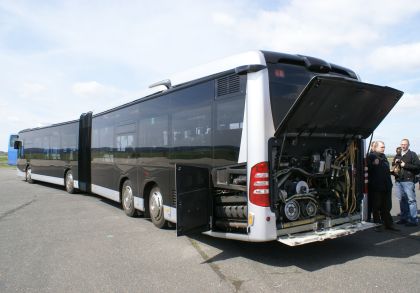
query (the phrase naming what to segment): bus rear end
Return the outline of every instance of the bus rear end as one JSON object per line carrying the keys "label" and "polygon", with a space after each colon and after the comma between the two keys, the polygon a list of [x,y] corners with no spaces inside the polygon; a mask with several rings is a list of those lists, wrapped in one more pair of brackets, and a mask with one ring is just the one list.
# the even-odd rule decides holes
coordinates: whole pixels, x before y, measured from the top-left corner
{"label": "bus rear end", "polygon": [[375,226],[364,221],[365,173],[364,163],[365,151],[364,147],[365,141],[398,101],[403,93],[395,89],[360,82],[353,71],[315,58],[269,52],[260,52],[261,62],[241,67],[238,74],[246,75],[246,91],[244,116],[238,164],[213,168],[176,165],[177,226],[178,235],[188,234],[192,231],[199,231],[212,236],[246,241],[259,242],[276,240],[292,246],[348,235]]}
{"label": "bus rear end", "polygon": [[[344,236],[372,227],[373,224],[364,222],[363,207],[365,174],[364,163],[365,152],[364,145],[367,138],[391,110],[402,95],[400,91],[390,88],[359,82],[353,72],[318,59],[302,57],[303,61],[293,60],[286,60],[268,54],[268,68],[271,112],[273,116],[274,134],[267,142],[267,160],[253,165],[250,171],[249,198],[250,202],[269,209],[274,214],[277,240],[292,246]],[[268,212],[264,218],[259,220],[268,222]],[[272,233],[267,233],[267,237],[272,237]]]}

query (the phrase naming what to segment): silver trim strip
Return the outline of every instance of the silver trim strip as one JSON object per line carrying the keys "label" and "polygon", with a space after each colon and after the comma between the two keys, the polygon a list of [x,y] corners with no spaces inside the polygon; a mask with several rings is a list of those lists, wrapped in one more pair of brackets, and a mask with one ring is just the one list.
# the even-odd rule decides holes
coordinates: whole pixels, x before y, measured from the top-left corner
{"label": "silver trim strip", "polygon": [[93,184],[91,186],[91,192],[102,196],[115,201],[120,203],[120,199],[119,192],[114,190],[110,189],[100,186]]}
{"label": "silver trim strip", "polygon": [[208,231],[201,233],[203,234],[219,238],[229,239],[252,242],[260,242],[267,241],[266,239],[264,240],[256,240],[250,239],[250,237],[246,234],[242,234],[226,233],[210,231]]}
{"label": "silver trim strip", "polygon": [[140,211],[145,211],[144,202],[144,198],[139,198],[141,197],[134,196],[134,205],[135,209],[142,210]]}
{"label": "silver trim strip", "polygon": [[164,210],[164,216],[165,220],[167,220],[171,222],[176,223],[177,221],[177,212],[176,208],[175,208],[168,206],[165,205],[163,206]]}
{"label": "silver trim strip", "polygon": [[51,176],[36,174],[32,173],[31,176],[32,179],[45,182],[59,185],[64,186],[64,178],[60,178]]}

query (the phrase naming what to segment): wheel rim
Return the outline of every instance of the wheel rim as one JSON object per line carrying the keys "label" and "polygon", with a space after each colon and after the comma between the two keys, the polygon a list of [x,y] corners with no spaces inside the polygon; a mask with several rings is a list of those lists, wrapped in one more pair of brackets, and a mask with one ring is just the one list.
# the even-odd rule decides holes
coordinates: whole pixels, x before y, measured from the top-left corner
{"label": "wheel rim", "polygon": [[28,168],[26,174],[26,180],[29,181],[31,180],[31,168]]}
{"label": "wheel rim", "polygon": [[70,172],[68,172],[66,176],[66,188],[68,191],[73,189],[73,180],[72,173]]}
{"label": "wheel rim", "polygon": [[162,200],[162,196],[159,189],[158,188],[154,188],[151,192],[150,201],[150,211],[151,217],[157,221],[159,221],[162,217],[163,209]]}
{"label": "wheel rim", "polygon": [[124,207],[126,210],[130,210],[132,208],[133,200],[133,194],[131,186],[127,186],[124,188],[123,195],[123,203]]}

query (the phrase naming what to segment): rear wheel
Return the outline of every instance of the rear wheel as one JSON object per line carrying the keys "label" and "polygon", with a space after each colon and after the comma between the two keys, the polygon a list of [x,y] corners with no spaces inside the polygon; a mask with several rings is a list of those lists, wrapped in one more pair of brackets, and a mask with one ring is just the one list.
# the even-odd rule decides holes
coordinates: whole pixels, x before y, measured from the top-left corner
{"label": "rear wheel", "polygon": [[25,178],[27,182],[31,184],[35,182],[34,181],[31,176],[31,167],[28,167],[26,170]]}
{"label": "rear wheel", "polygon": [[69,171],[66,173],[65,182],[66,191],[71,194],[75,193],[74,182],[73,176],[72,175],[72,171]]}
{"label": "rear wheel", "polygon": [[126,180],[123,185],[121,192],[122,208],[123,206],[124,211],[128,216],[132,217],[136,215],[136,210],[134,206],[134,199],[132,186],[130,180]]}
{"label": "rear wheel", "polygon": [[150,192],[149,199],[149,210],[151,219],[154,225],[159,228],[163,228],[167,226],[167,222],[164,218],[163,204],[163,200],[162,195],[158,186],[154,186]]}

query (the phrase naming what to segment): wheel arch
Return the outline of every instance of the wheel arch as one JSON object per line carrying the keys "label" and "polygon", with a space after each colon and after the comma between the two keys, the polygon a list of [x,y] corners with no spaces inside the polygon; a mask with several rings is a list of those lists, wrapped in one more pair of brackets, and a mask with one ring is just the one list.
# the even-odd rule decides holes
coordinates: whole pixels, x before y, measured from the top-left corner
{"label": "wheel arch", "polygon": [[149,206],[149,199],[150,193],[153,187],[158,186],[157,182],[154,181],[150,181],[146,183],[143,189],[143,197],[144,201],[145,215],[146,217],[150,217]]}
{"label": "wheel arch", "polygon": [[73,170],[70,169],[72,168],[66,167],[64,170],[63,179],[64,185],[65,187],[66,181],[66,177],[68,172]]}
{"label": "wheel arch", "polygon": [[122,203],[122,190],[124,183],[128,180],[129,180],[131,179],[127,176],[123,176],[120,178],[119,185],[119,198],[121,205]]}

